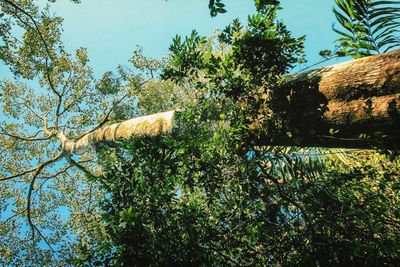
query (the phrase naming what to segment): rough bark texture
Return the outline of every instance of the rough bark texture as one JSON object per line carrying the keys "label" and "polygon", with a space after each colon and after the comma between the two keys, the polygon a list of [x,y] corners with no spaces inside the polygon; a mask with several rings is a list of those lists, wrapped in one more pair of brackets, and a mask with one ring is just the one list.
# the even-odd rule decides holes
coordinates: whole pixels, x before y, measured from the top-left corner
{"label": "rough bark texture", "polygon": [[388,53],[364,58],[318,69],[292,76],[281,91],[277,101],[283,103],[281,111],[285,113],[289,119],[290,128],[297,134],[290,139],[283,137],[279,140],[268,140],[268,136],[263,139],[266,144],[278,144],[310,146],[369,148],[399,148],[400,136],[400,49]]}
{"label": "rough bark texture", "polygon": [[[279,112],[288,118],[290,132],[290,136],[284,131],[280,137],[270,137],[263,134],[259,141],[261,145],[286,145],[361,148],[399,148],[400,138],[400,51],[398,50],[376,56],[373,56],[297,74],[289,77],[287,83],[277,91],[276,99]],[[174,111],[170,111],[133,119],[104,127],[86,135],[75,141],[67,140],[61,132],[59,136],[65,151],[72,153],[79,153],[95,142],[108,141],[113,141],[119,138],[129,138],[133,136],[156,135],[172,131]]]}

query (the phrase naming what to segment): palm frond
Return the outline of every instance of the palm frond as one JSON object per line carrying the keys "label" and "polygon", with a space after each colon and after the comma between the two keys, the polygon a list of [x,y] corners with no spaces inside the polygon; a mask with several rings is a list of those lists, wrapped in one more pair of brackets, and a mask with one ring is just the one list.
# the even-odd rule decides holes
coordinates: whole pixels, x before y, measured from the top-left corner
{"label": "palm frond", "polygon": [[385,1],[363,0],[335,0],[336,7],[334,7],[333,11],[342,29],[333,28],[333,30],[342,36],[335,41],[339,44],[340,49],[338,53],[340,55],[352,56],[356,58],[386,52],[391,49],[400,48],[400,1]]}

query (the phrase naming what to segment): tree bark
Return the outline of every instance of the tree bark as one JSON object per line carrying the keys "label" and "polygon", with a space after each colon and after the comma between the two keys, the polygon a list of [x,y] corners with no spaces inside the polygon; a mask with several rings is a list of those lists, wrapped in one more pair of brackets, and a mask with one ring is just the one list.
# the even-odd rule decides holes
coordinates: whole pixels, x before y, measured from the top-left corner
{"label": "tree bark", "polygon": [[103,127],[99,129],[84,135],[77,140],[70,140],[66,138],[63,132],[60,132],[57,136],[61,143],[64,151],[71,154],[73,153],[78,154],[84,153],[88,149],[94,144],[100,142],[112,142],[121,139],[128,139],[137,136],[155,136],[166,133],[170,133],[173,129],[174,115],[175,111],[169,111],[135,118]]}
{"label": "tree bark", "polygon": [[[287,117],[290,133],[282,132],[281,136],[270,137],[262,134],[258,141],[260,145],[310,146],[354,148],[375,148],[398,149],[400,141],[400,50],[355,60],[289,76],[287,81],[282,88],[278,88],[274,101],[279,104],[275,111]],[[64,150],[70,153],[80,153],[93,143],[105,141],[113,141],[120,138],[126,139],[135,136],[148,135],[152,136],[171,132],[173,128],[174,111],[167,112],[136,118],[119,123],[107,126],[87,134],[75,141],[69,140],[61,133],[59,137],[63,145]]]}
{"label": "tree bark", "polygon": [[400,49],[383,54],[368,57],[293,75],[279,91],[276,101],[281,104],[279,111],[286,115],[289,121],[289,128],[294,135],[290,138],[282,133],[282,137],[271,140],[266,135],[261,139],[262,144],[278,145],[320,146],[325,147],[370,148],[399,149],[400,143]]}

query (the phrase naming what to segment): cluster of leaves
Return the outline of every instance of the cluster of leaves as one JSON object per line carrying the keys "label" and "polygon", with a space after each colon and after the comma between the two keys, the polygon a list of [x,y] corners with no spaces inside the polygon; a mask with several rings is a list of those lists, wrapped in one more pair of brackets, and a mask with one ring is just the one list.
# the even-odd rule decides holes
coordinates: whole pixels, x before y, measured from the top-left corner
{"label": "cluster of leaves", "polygon": [[225,115],[225,120],[230,121],[233,127],[235,123],[249,126],[254,129],[262,130],[272,136],[274,132],[282,131],[283,125],[282,121],[271,109],[270,101],[274,94],[274,89],[279,87],[284,80],[283,76],[296,64],[304,61],[302,52],[304,37],[298,38],[293,38],[282,21],[276,20],[276,13],[280,9],[279,5],[266,4],[259,7],[257,13],[249,18],[248,26],[244,27],[237,19],[214,38],[208,40],[199,36],[195,31],[183,41],[179,36],[174,39],[170,49],[172,53],[162,75],[166,79],[170,79],[181,85],[190,85],[196,88],[196,95],[200,102],[211,107],[204,111],[217,118],[221,113]]}
{"label": "cluster of leaves", "polygon": [[351,56],[357,58],[373,54],[382,53],[400,46],[399,32],[400,14],[400,3],[396,1],[362,0],[335,0],[336,6],[333,10],[338,21],[343,29],[334,28],[334,31],[343,36],[336,40],[339,44],[340,49],[336,52],[338,56]]}
{"label": "cluster of leaves", "polygon": [[[209,4],[208,6],[210,11],[210,15],[213,17],[217,16],[220,13],[226,13],[225,5],[223,2],[223,0],[209,0]],[[276,0],[254,0],[255,5],[257,9],[258,10],[263,7],[267,5],[279,5],[280,1]]]}
{"label": "cluster of leaves", "polygon": [[219,13],[226,13],[225,4],[221,1],[223,0],[210,0],[209,2],[209,6],[210,14],[213,18],[214,17]]}

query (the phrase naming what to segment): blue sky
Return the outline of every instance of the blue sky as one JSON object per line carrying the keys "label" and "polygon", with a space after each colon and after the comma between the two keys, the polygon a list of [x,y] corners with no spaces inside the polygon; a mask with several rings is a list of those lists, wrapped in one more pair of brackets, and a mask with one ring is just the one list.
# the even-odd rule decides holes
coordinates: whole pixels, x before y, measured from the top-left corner
{"label": "blue sky", "polygon": [[[236,17],[245,22],[248,15],[255,12],[253,0],[225,0],[228,13],[219,15],[215,18],[209,17],[208,0],[82,0],[81,4],[76,5],[66,0],[59,0],[53,8],[54,12],[64,18],[64,25],[63,40],[69,53],[81,46],[88,48],[91,65],[94,69],[97,77],[106,71],[115,69],[118,64],[126,64],[132,52],[136,45],[143,46],[145,55],[157,58],[166,56],[173,37],[177,34],[186,36],[195,28],[202,35],[209,36],[217,29],[223,28]],[[332,24],[335,20],[332,10],[334,0],[282,0],[284,9],[279,13],[295,36],[306,35],[306,54],[310,65],[320,60],[318,53],[321,49],[333,48],[333,41],[338,37],[331,29]]]}

